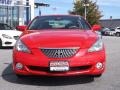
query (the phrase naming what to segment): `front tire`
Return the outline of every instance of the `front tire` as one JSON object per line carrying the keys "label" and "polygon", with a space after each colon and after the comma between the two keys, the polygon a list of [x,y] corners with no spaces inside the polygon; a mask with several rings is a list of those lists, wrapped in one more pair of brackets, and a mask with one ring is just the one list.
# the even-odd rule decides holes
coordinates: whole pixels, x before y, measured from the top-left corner
{"label": "front tire", "polygon": [[2,48],[2,40],[0,38],[0,48]]}
{"label": "front tire", "polygon": [[117,32],[116,35],[118,37],[120,37],[120,33]]}

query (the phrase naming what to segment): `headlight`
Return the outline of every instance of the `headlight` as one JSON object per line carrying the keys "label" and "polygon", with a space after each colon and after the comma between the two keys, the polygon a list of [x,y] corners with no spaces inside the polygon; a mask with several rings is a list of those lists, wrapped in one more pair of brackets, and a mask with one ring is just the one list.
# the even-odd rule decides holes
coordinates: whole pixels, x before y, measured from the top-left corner
{"label": "headlight", "polygon": [[99,38],[102,38],[102,33],[98,31],[95,32],[97,33]]}
{"label": "headlight", "polygon": [[19,39],[16,43],[15,48],[17,51],[26,52],[27,53],[31,53],[31,52],[27,47],[24,43],[23,45],[23,42],[20,40]]}
{"label": "headlight", "polygon": [[12,39],[12,37],[5,34],[2,34],[2,36],[3,38]]}
{"label": "headlight", "polygon": [[92,52],[99,51],[103,49],[103,43],[101,39],[100,38],[96,41],[95,45],[94,43],[92,47],[88,49],[88,52]]}

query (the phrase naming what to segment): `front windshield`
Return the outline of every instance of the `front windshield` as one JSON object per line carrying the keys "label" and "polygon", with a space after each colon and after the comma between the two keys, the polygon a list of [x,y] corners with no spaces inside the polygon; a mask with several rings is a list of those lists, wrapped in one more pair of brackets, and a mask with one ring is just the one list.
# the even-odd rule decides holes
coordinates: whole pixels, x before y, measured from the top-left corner
{"label": "front windshield", "polygon": [[90,29],[89,25],[83,20],[78,17],[68,16],[40,16],[42,17],[37,17],[31,24],[28,29],[31,30],[37,30],[52,29]]}

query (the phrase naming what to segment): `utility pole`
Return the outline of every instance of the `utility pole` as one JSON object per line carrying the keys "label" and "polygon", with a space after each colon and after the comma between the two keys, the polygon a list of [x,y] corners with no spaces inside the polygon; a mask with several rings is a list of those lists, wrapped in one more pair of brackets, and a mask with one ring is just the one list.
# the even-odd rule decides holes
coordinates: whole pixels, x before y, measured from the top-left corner
{"label": "utility pole", "polygon": [[87,7],[89,6],[88,1],[89,0],[84,0],[84,5],[83,5],[85,9],[84,10],[84,15],[86,21],[87,18]]}
{"label": "utility pole", "polygon": [[55,7],[53,8],[52,8],[54,12],[54,14],[58,14],[56,13],[57,9],[56,7]]}
{"label": "utility pole", "polygon": [[84,15],[85,13],[85,21],[87,16],[86,4],[85,4],[84,8],[85,7]]}
{"label": "utility pole", "polygon": [[113,28],[112,25],[113,25],[112,18],[114,17],[110,16],[110,24],[109,28],[112,29]]}
{"label": "utility pole", "polygon": [[[90,0],[82,0],[83,1],[84,11],[84,18],[87,19],[87,7],[89,6],[88,1]],[[74,0],[73,1],[73,3],[75,3],[81,0]]]}
{"label": "utility pole", "polygon": [[27,6],[29,6],[29,0],[26,0],[26,7],[27,5],[26,10],[26,24],[30,23],[29,22],[29,17],[30,19],[29,14],[30,16],[29,8],[31,8]]}

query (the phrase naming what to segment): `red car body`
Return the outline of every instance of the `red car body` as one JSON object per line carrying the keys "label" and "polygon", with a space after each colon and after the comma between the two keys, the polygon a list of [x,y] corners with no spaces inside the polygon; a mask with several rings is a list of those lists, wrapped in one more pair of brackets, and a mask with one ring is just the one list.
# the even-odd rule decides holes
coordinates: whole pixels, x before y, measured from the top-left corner
{"label": "red car body", "polygon": [[[29,30],[29,29],[30,24],[25,31],[24,31],[22,36],[21,34],[20,40],[22,41],[29,51],[27,52],[20,51],[16,49],[16,45],[14,48],[13,53],[13,68],[14,72],[18,75],[34,75],[53,76],[65,76],[84,75],[100,75],[104,72],[105,68],[105,49],[103,44],[103,48],[98,51],[88,52],[90,51],[88,51],[94,44],[98,39],[99,38],[97,33],[91,29],[92,30],[86,30],[72,29],[68,30],[64,29],[57,29],[50,30],[52,29],[38,30]],[[79,17],[77,16],[70,16],[73,17]],[[102,66],[99,68],[100,64]],[[60,15],[61,17],[63,16],[61,15]],[[34,21],[35,20],[31,21],[34,22]],[[98,64],[98,69],[97,67]]]}

